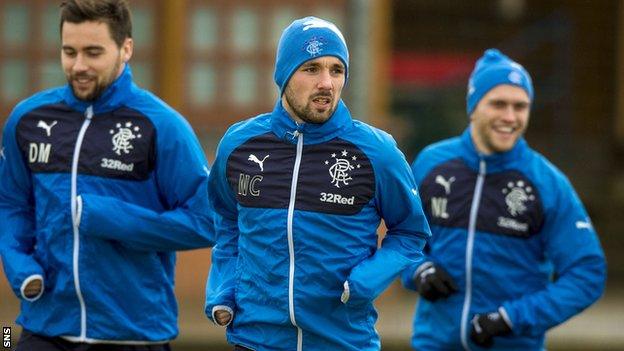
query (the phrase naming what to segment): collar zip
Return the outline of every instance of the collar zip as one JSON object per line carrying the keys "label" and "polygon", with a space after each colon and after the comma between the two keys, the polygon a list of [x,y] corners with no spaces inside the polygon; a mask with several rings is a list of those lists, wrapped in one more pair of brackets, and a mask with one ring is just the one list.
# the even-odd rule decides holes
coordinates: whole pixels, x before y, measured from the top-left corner
{"label": "collar zip", "polygon": [[287,131],[284,136],[285,140],[292,143],[296,143],[299,136],[299,135],[303,134],[302,129],[304,128],[304,124],[299,124],[298,122],[294,122],[296,123],[296,129],[293,131]]}

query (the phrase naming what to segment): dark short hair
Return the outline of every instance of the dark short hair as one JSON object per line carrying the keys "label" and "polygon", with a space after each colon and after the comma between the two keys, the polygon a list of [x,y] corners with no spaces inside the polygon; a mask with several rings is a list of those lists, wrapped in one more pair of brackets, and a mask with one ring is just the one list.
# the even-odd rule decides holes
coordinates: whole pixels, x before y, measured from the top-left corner
{"label": "dark short hair", "polygon": [[107,24],[112,38],[120,48],[126,39],[132,37],[132,27],[131,14],[127,0],[68,0],[62,2],[61,7],[60,25],[61,33],[64,22],[76,23],[76,24],[88,21],[99,21]]}

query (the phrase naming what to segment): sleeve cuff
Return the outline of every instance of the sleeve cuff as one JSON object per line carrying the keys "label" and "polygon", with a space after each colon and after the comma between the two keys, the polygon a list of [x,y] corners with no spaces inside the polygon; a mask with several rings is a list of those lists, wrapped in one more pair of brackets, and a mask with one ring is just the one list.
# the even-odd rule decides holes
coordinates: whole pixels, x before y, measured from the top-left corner
{"label": "sleeve cuff", "polygon": [[502,305],[498,310],[499,313],[502,318],[508,326],[509,328],[513,330],[513,324],[506,310]]}
{"label": "sleeve cuff", "polygon": [[[42,295],[45,289],[45,283],[42,275],[38,274],[34,274],[26,278],[22,284],[20,288],[20,294],[23,299],[30,302],[33,302],[39,299]],[[25,289],[28,284],[33,281],[38,279],[41,280],[42,284],[40,292],[36,296],[30,297],[26,297],[25,293]]]}
{"label": "sleeve cuff", "polygon": [[424,271],[432,267],[435,264],[431,261],[427,261],[418,266],[418,267],[415,271],[412,277],[413,281],[415,281],[418,276],[419,275]]}
{"label": "sleeve cuff", "polygon": [[[232,322],[234,318],[234,314],[233,310],[229,306],[223,305],[217,305],[212,308],[211,316],[214,323],[219,326],[227,327]],[[215,313],[220,310],[224,310],[230,313],[231,317],[229,322],[224,325],[218,324],[215,315]]]}

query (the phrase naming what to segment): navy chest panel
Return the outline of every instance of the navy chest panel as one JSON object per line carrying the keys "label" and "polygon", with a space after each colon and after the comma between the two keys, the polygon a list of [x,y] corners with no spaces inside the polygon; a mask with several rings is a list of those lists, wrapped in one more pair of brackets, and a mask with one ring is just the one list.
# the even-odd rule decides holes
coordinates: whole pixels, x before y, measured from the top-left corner
{"label": "navy chest panel", "polygon": [[[476,225],[477,230],[497,234],[527,238],[539,232],[543,223],[543,209],[540,197],[532,182],[521,173],[514,171],[508,171],[486,175],[483,185]],[[463,161],[456,159],[442,164],[431,171],[423,181],[420,187],[421,194],[427,216],[432,224],[449,227],[468,228],[472,202],[478,174],[465,165]]]}
{"label": "navy chest panel", "polygon": [[[109,113],[95,115],[85,133],[80,152],[78,168],[78,173],[113,178],[136,180],[146,180],[155,165],[155,129],[150,120],[134,110],[123,108]],[[85,119],[84,115],[60,104],[47,106],[30,112],[21,119],[17,128],[17,141],[28,165],[33,173],[56,172],[71,172],[73,155],[79,131]]]}
{"label": "navy chest panel", "polygon": [[[372,166],[369,159],[361,150],[351,143],[341,139],[334,139],[326,143],[304,146],[298,176],[295,209],[318,212],[346,215],[358,213],[373,198],[375,191],[375,181]],[[251,139],[233,151],[227,161],[227,176],[229,184],[236,195],[237,201],[243,206],[250,207],[287,209],[290,201],[293,173],[296,157],[296,145],[282,142],[271,132]]]}

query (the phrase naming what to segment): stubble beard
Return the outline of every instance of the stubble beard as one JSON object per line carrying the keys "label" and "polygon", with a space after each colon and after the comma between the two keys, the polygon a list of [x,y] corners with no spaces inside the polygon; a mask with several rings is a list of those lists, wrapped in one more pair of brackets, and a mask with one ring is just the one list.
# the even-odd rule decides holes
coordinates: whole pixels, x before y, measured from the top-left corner
{"label": "stubble beard", "polygon": [[[309,101],[307,104],[303,105],[298,104],[291,89],[287,88],[284,95],[288,104],[299,119],[300,119],[306,123],[315,124],[321,124],[327,121],[333,114],[335,110],[337,105],[332,107],[326,111],[322,112],[317,112],[311,107]],[[325,94],[317,94],[317,96],[322,96],[331,97],[330,93]]]}
{"label": "stubble beard", "polygon": [[519,132],[521,133],[514,134],[513,139],[511,143],[498,142],[495,131],[484,128],[481,132],[483,133],[483,142],[492,152],[497,153],[502,153],[507,152],[513,149],[523,135],[524,131]]}
{"label": "stubble beard", "polygon": [[99,98],[103,93],[113,82],[117,77],[121,65],[121,61],[117,61],[114,66],[109,75],[99,82],[97,76],[94,78],[96,79],[94,89],[90,92],[88,92],[82,96],[77,92],[72,83],[75,80],[80,78],[84,76],[90,76],[86,73],[73,75],[68,78],[68,81],[74,95],[79,99],[85,101],[93,101]]}

